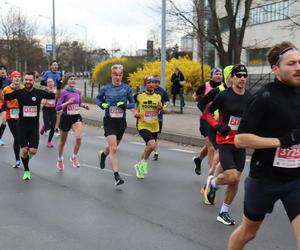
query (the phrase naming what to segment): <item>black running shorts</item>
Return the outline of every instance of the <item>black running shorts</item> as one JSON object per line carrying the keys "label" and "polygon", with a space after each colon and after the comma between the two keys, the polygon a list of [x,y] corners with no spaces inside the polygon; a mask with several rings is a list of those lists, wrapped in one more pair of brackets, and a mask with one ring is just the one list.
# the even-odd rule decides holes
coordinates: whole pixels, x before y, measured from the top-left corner
{"label": "black running shorts", "polygon": [[241,172],[243,171],[245,163],[245,149],[239,149],[234,146],[236,145],[230,144],[218,144],[219,153],[219,157],[221,165],[224,171],[227,170],[231,169],[235,169]]}
{"label": "black running shorts", "polygon": [[17,123],[17,134],[21,148],[27,147],[32,148],[38,148],[39,140],[39,122],[37,121],[29,121],[31,122],[23,121],[19,120]]}
{"label": "black running shorts", "polygon": [[244,210],[244,215],[249,219],[253,221],[262,221],[267,213],[272,213],[275,202],[280,199],[291,222],[300,214],[300,178],[292,181],[285,182],[273,180],[265,179],[259,179],[251,177],[247,177],[245,181],[245,187]]}
{"label": "black running shorts", "polygon": [[203,119],[200,119],[200,127],[199,129],[200,133],[203,137],[207,137],[208,135],[208,130],[210,125]]}
{"label": "black running shorts", "polygon": [[104,133],[105,137],[109,136],[110,135],[116,135],[118,141],[120,141],[122,138],[127,126],[126,119],[124,118],[118,118],[104,117],[103,119]]}
{"label": "black running shorts", "polygon": [[82,118],[80,114],[72,115],[68,115],[62,114],[60,119],[59,128],[61,130],[65,132],[71,131],[70,130],[73,124],[75,124],[77,122],[82,122]]}
{"label": "black running shorts", "polygon": [[142,137],[146,144],[151,140],[155,140],[156,142],[158,135],[158,133],[157,132],[153,133],[146,129],[143,129],[139,130],[139,133],[141,137]]}

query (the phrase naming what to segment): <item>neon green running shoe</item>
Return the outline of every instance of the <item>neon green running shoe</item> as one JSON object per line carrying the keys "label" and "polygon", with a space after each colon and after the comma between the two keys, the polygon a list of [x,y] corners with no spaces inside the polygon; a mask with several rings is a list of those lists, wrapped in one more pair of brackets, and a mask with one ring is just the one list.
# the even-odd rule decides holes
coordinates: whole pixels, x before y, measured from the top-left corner
{"label": "neon green running shoe", "polygon": [[134,166],[136,173],[137,178],[142,179],[144,179],[144,174],[142,170],[142,168],[140,162],[134,165]]}
{"label": "neon green running shoe", "polygon": [[141,168],[141,170],[143,173],[144,174],[148,174],[148,164],[147,160],[141,160],[140,164]]}
{"label": "neon green running shoe", "polygon": [[30,171],[24,171],[23,178],[23,180],[31,180],[31,175]]}
{"label": "neon green running shoe", "polygon": [[30,150],[29,152],[28,150],[28,156],[30,161],[32,159],[33,155]]}

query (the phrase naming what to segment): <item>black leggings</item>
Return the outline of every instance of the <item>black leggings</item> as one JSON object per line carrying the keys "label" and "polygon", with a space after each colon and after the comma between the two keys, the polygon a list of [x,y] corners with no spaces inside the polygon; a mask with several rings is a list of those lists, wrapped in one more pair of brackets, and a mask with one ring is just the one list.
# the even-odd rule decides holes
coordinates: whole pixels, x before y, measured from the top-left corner
{"label": "black leggings", "polygon": [[50,108],[44,107],[43,110],[43,118],[45,130],[46,131],[50,130],[48,141],[49,143],[52,139],[55,131],[56,119],[56,112],[55,108]]}
{"label": "black leggings", "polygon": [[7,122],[10,130],[13,136],[14,140],[13,146],[14,150],[15,158],[16,160],[20,160],[20,147],[19,140],[17,134],[17,130],[16,128],[18,120],[12,119],[8,119]]}

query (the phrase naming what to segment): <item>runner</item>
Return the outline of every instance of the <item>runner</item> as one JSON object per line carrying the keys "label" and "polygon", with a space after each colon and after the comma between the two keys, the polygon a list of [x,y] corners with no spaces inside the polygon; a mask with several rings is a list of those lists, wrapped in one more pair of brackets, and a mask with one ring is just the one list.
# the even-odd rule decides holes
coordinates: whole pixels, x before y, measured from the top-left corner
{"label": "runner", "polygon": [[80,166],[78,156],[78,152],[80,148],[82,137],[82,118],[79,112],[80,107],[89,110],[89,106],[86,105],[81,102],[81,92],[76,89],[76,76],[72,73],[67,73],[65,79],[66,85],[61,93],[61,95],[57,102],[56,107],[57,111],[63,110],[62,115],[60,121],[59,127],[60,131],[60,140],[58,148],[58,154],[57,167],[58,171],[63,171],[64,167],[63,158],[63,154],[65,143],[67,139],[70,129],[72,129],[75,135],[75,143],[73,151],[73,155],[69,158],[74,168],[79,168]]}
{"label": "runner", "polygon": [[230,237],[228,249],[233,250],[242,250],[248,242],[254,239],[266,215],[272,212],[274,204],[280,199],[283,205],[294,230],[297,242],[297,249],[300,249],[300,153],[299,155],[300,146],[300,53],[292,43],[288,42],[283,42],[274,45],[267,54],[268,60],[276,77],[274,81],[262,87],[251,100],[244,113],[235,141],[237,147],[242,148],[254,148],[255,150],[252,156],[249,175],[245,181],[244,213],[241,225],[234,231]]}
{"label": "runner", "polygon": [[[214,127],[217,131],[217,140],[221,165],[224,171],[215,177],[212,175],[207,178],[206,187],[204,193],[204,199],[212,204],[215,202],[215,195],[218,185],[227,185],[224,200],[219,214],[217,218],[218,221],[226,225],[234,225],[235,221],[229,216],[229,208],[238,190],[239,180],[245,164],[245,149],[237,149],[234,145],[234,138],[245,107],[250,97],[250,93],[245,89],[247,78],[247,70],[245,66],[241,64],[233,66],[231,73],[233,86],[219,93],[214,100],[208,109],[209,113],[204,113],[204,117],[212,127]],[[219,111],[219,118],[217,122],[214,118],[214,112],[218,109]]]}
{"label": "runner", "polygon": [[[50,130],[48,138],[47,145],[48,148],[52,148],[54,146],[52,142],[52,139],[54,135],[56,122],[56,100],[54,99],[44,99],[42,100],[43,110],[43,120],[44,124],[41,129],[40,132],[41,135]],[[56,93],[56,90],[54,86],[54,81],[50,76],[47,80],[47,86],[46,91],[50,93]]]}
{"label": "runner", "polygon": [[146,82],[146,87],[145,92],[136,95],[135,100],[137,104],[137,110],[134,110],[134,115],[137,119],[137,128],[141,137],[142,137],[146,144],[144,151],[141,157],[141,161],[134,165],[136,172],[137,179],[138,178],[144,179],[144,175],[148,173],[148,159],[152,151],[154,151],[156,147],[156,142],[159,130],[159,121],[158,114],[163,108],[161,100],[161,96],[155,92],[155,81],[157,81],[157,77],[155,80],[153,78]]}
{"label": "runner", "polygon": [[[17,125],[17,133],[19,140],[21,148],[21,159],[24,166],[24,171],[23,180],[31,180],[31,174],[29,168],[29,161],[37,152],[39,141],[39,117],[40,105],[43,98],[48,99],[54,99],[55,95],[39,89],[34,88],[35,80],[35,72],[25,73],[24,82],[24,88],[15,91],[11,93],[5,94],[4,99],[8,101],[15,99],[17,99],[19,104],[19,119]],[[60,89],[60,85],[57,85],[57,89]]]}
{"label": "runner", "polygon": [[[168,94],[164,89],[160,87],[160,77],[158,76],[154,76],[149,79],[153,84],[154,82],[154,87],[155,93],[159,94],[161,97],[161,101],[163,106],[162,110],[160,110],[158,114],[159,124],[159,129],[158,134],[160,134],[162,130],[163,122],[163,113],[165,113],[170,103],[170,100]],[[154,152],[152,160],[153,160],[157,161],[158,159],[159,154],[158,153],[158,137],[156,141],[156,146],[154,150],[153,150]]]}
{"label": "runner", "polygon": [[[48,78],[52,78],[54,81],[55,88],[59,83],[60,87],[62,84],[62,73],[59,69],[59,65],[57,61],[58,60],[52,60],[50,63],[50,68],[49,70],[44,72],[41,77],[41,85],[46,86],[47,86],[47,80]],[[61,112],[57,112],[56,122],[55,131],[55,136],[60,136],[58,128],[60,123]]]}
{"label": "runner", "polygon": [[[20,146],[19,139],[17,133],[17,123],[19,116],[19,105],[17,100],[13,98],[13,100],[5,102],[7,106],[6,113],[7,122],[12,135],[13,135],[14,140],[13,145],[15,157],[15,164],[13,164],[14,169],[15,168],[19,168],[21,163],[20,158]],[[10,75],[11,84],[3,89],[3,93],[6,94],[12,93],[14,91],[18,90],[20,87],[21,74],[17,71],[13,71]]]}
{"label": "runner", "polygon": [[1,116],[0,135],[0,146],[6,145],[2,139],[6,126],[6,114],[5,109],[6,111],[6,105],[4,101],[3,100],[3,92],[2,92],[5,87],[10,85],[11,81],[10,80],[7,76],[7,69],[4,65],[0,65],[0,95],[2,96],[2,100],[0,100],[0,112]]}
{"label": "runner", "polygon": [[108,144],[105,150],[103,152],[102,150],[98,151],[98,155],[100,163],[100,168],[103,169],[105,168],[105,160],[108,155],[111,162],[111,166],[114,174],[115,182],[116,186],[123,184],[124,182],[119,173],[117,150],[127,126],[126,119],[126,109],[133,109],[135,104],[130,86],[126,84],[121,82],[123,77],[123,65],[112,65],[111,72],[112,82],[105,85],[101,88],[97,97],[96,98],[96,103],[101,109],[105,110],[105,114],[103,120],[104,130],[104,134],[106,138]]}
{"label": "runner", "polygon": [[[209,126],[206,121],[202,118],[202,113],[200,113],[200,127],[199,129],[201,134],[205,139],[205,144],[201,149],[199,153],[198,157],[194,157],[193,160],[195,164],[195,173],[198,175],[202,174],[201,173],[201,165],[202,161],[206,155],[207,155],[210,168],[212,167],[215,150],[213,146],[208,137],[208,134]],[[198,101],[211,91],[214,87],[215,88],[221,84],[223,79],[222,70],[219,68],[213,68],[211,71],[211,80],[199,86],[195,93],[194,92],[193,97],[194,101]]]}

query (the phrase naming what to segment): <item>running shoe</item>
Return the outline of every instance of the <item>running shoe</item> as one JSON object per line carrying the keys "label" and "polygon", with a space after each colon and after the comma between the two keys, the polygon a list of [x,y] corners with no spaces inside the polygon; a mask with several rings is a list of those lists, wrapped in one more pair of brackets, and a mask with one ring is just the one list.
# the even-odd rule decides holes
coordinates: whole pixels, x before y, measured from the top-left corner
{"label": "running shoe", "polygon": [[118,173],[115,177],[115,186],[118,186],[124,184],[124,181]]}
{"label": "running shoe", "polygon": [[157,161],[158,159],[159,154],[156,152],[155,152],[152,158],[153,161]]}
{"label": "running shoe", "polygon": [[63,160],[58,160],[57,163],[57,167],[58,171],[63,171],[64,167],[64,165]]}
{"label": "running shoe", "polygon": [[60,135],[59,131],[56,127],[55,131],[55,135],[54,133],[55,137],[59,137]]}
{"label": "running shoe", "polygon": [[235,221],[231,218],[228,212],[223,212],[219,214],[217,218],[217,222],[218,221],[223,224],[226,225],[235,225]]}
{"label": "running shoe", "polygon": [[211,176],[208,177],[207,180],[206,186],[204,192],[204,203],[210,205],[214,205],[215,203],[216,194],[217,188],[212,187],[211,182],[211,180],[215,177],[211,175]]}
{"label": "running shoe", "polygon": [[5,144],[3,140],[1,138],[0,140],[0,146],[4,146]]}
{"label": "running shoe", "polygon": [[137,178],[142,179],[144,179],[144,174],[142,170],[140,162],[136,164],[135,163],[134,167],[136,171],[136,174]]}
{"label": "running shoe", "polygon": [[21,161],[20,160],[16,160],[16,163],[11,166],[14,168],[19,168],[21,164]]}
{"label": "running shoe", "polygon": [[80,166],[80,165],[79,161],[78,156],[73,156],[70,158],[70,162],[71,161],[74,168],[79,168]]}
{"label": "running shoe", "polygon": [[193,160],[195,164],[196,168],[195,167],[195,172],[197,175],[201,175],[201,162],[202,162],[199,157],[193,157]]}
{"label": "running shoe", "polygon": [[45,132],[45,126],[43,125],[40,130],[40,134],[43,135]]}
{"label": "running shoe", "polygon": [[148,162],[145,160],[141,160],[140,165],[141,170],[143,173],[144,174],[148,174]]}
{"label": "running shoe", "polygon": [[104,152],[105,151],[100,150],[100,152],[99,150],[97,154],[99,159],[100,164],[100,168],[103,169],[105,168],[105,164],[106,156]]}
{"label": "running shoe", "polygon": [[48,149],[49,148],[55,147],[54,146],[52,142],[48,142],[47,145]]}
{"label": "running shoe", "polygon": [[31,180],[31,175],[30,171],[24,171],[23,178],[21,179],[26,180]]}

